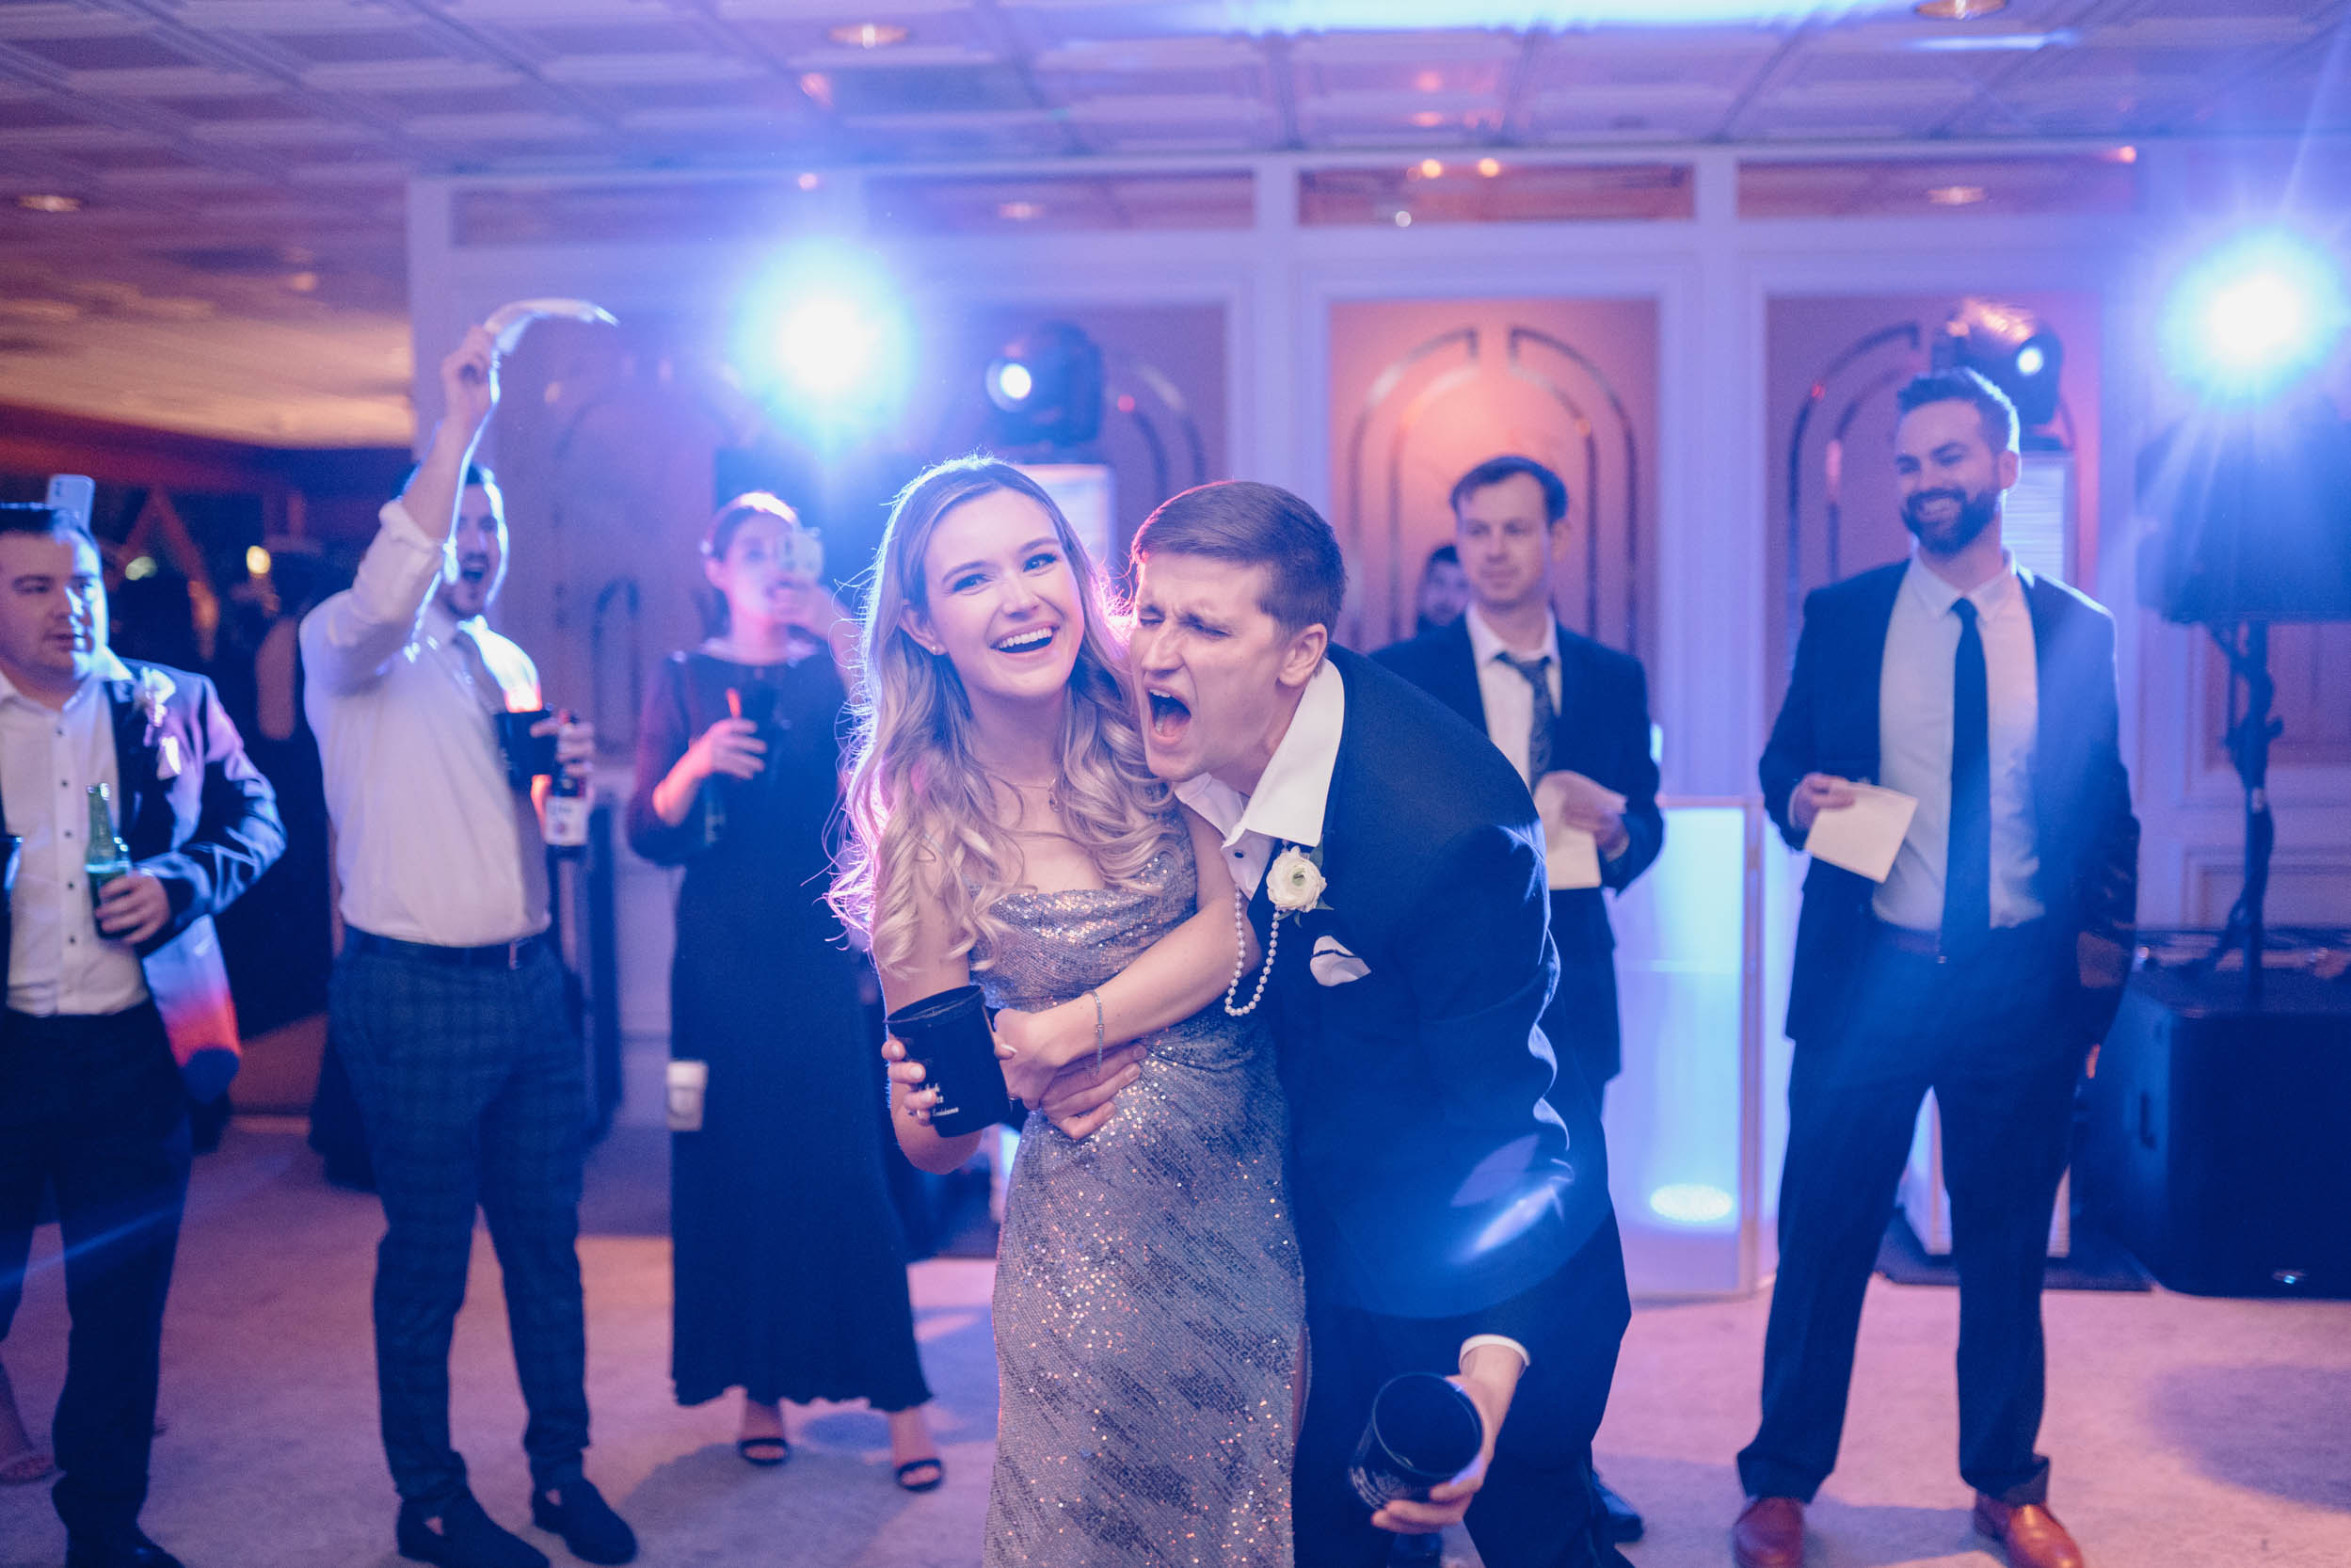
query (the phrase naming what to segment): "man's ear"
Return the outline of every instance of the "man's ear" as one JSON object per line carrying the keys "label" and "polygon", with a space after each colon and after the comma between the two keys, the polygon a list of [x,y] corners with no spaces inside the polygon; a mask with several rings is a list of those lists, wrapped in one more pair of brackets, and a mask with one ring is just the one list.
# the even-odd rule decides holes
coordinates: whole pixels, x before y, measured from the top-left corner
{"label": "man's ear", "polygon": [[2006,491],[2017,483],[2021,473],[2021,456],[2016,450],[2005,449],[2000,454],[1996,470],[1999,488]]}
{"label": "man's ear", "polygon": [[1307,627],[1293,634],[1285,649],[1276,680],[1286,687],[1303,687],[1312,677],[1327,653],[1330,639],[1328,629],[1319,623]]}
{"label": "man's ear", "polygon": [[923,612],[911,604],[901,610],[900,626],[913,641],[934,655],[943,654],[943,645],[936,636]]}

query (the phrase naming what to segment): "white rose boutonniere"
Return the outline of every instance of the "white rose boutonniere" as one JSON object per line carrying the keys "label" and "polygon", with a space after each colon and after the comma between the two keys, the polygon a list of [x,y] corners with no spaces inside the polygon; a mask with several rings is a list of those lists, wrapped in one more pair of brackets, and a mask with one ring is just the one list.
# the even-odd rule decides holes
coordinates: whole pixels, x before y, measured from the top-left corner
{"label": "white rose boutonniere", "polygon": [[1295,916],[1324,906],[1320,900],[1327,884],[1319,865],[1319,849],[1310,852],[1292,845],[1276,857],[1268,871],[1268,898],[1279,914]]}
{"label": "white rose boutonniere", "polygon": [[176,690],[176,684],[162,671],[151,666],[139,671],[135,697],[135,703],[151,737],[162,721],[168,701]]}

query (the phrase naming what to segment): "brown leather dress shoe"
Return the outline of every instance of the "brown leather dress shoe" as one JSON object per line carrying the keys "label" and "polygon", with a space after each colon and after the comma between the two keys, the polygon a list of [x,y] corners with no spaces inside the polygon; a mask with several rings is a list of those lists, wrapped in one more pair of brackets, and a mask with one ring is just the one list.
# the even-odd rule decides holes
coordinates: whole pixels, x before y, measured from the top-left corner
{"label": "brown leather dress shoe", "polygon": [[2075,1542],[2044,1505],[2031,1504],[2013,1507],[1978,1493],[1974,1512],[1974,1526],[1978,1532],[2002,1543],[2011,1568],[2086,1568],[2086,1560]]}
{"label": "brown leather dress shoe", "polygon": [[1765,1496],[1750,1499],[1731,1530],[1735,1562],[1738,1568],[1803,1568],[1805,1558],[1802,1503],[1796,1498]]}

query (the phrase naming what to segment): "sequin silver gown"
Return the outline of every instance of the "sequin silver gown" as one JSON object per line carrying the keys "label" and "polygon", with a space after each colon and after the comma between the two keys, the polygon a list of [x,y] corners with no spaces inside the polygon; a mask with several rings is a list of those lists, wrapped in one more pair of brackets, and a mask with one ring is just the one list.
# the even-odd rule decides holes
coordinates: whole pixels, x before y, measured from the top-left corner
{"label": "sequin silver gown", "polygon": [[[1072,1143],[1041,1115],[1030,1116],[1011,1177],[993,1298],[1001,1403],[984,1560],[989,1567],[1147,1568],[1186,1563],[1288,1568],[1292,1560],[1290,1479],[1303,1303],[1298,1257],[1282,1181],[1283,1105],[1267,1036],[1257,1019],[1230,1019],[1220,1002],[1151,1039],[1141,1080],[1121,1095],[1113,1119],[1083,1144]],[[1066,1000],[1111,978],[1196,908],[1191,848],[1179,842],[1146,867],[1144,889],[1013,895],[998,906],[1014,934],[977,974],[991,1005],[1035,1009]]]}

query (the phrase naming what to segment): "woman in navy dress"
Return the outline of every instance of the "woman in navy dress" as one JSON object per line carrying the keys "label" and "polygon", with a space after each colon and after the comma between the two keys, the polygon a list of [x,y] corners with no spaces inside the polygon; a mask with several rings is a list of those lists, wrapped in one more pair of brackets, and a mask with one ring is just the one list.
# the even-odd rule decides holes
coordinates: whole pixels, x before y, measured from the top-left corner
{"label": "woman in navy dress", "polygon": [[673,1133],[674,1375],[679,1401],[693,1406],[740,1387],[744,1395],[738,1449],[752,1464],[779,1464],[789,1454],[780,1403],[862,1399],[888,1416],[899,1484],[927,1491],[944,1477],[921,1408],[930,1397],[916,1352],[902,1227],[888,1196],[877,1102],[886,1091],[859,993],[859,962],[824,901],[846,692],[824,632],[846,617],[799,558],[809,539],[782,501],[753,493],[719,510],[704,541],[705,571],[719,599],[719,630],[698,648],[664,660],[645,707],[629,825],[632,847],[656,863],[684,866],[672,981],[672,1058],[708,1064],[700,1129]]}

